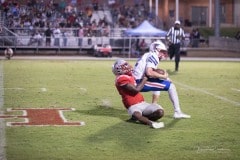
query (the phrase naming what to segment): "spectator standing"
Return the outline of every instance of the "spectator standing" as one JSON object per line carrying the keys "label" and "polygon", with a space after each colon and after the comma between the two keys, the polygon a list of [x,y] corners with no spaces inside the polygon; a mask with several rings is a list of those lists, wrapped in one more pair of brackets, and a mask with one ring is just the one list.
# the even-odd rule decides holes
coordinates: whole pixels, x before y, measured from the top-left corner
{"label": "spectator standing", "polygon": [[67,46],[68,36],[67,31],[65,29],[62,34],[63,40],[63,46],[67,47],[65,46]]}
{"label": "spectator standing", "polygon": [[36,42],[37,40],[37,45],[40,46],[42,45],[43,39],[42,35],[38,32],[37,32],[35,36]]}
{"label": "spectator standing", "polygon": [[82,46],[82,42],[84,35],[84,31],[82,26],[80,24],[78,34],[78,44],[80,48]]}
{"label": "spectator standing", "polygon": [[185,35],[184,31],[180,26],[180,21],[176,20],[174,26],[170,28],[168,32],[166,37],[169,44],[169,47],[168,52],[171,60],[175,55],[175,71],[178,71],[179,67],[180,57],[180,49],[182,41],[183,40],[185,39]]}
{"label": "spectator standing", "polygon": [[196,48],[199,47],[200,35],[200,33],[197,27],[196,29],[194,28],[191,35],[192,43],[192,47]]}
{"label": "spectator standing", "polygon": [[45,41],[46,45],[47,46],[51,46],[51,41],[52,31],[49,26],[48,27],[46,31],[45,30],[46,43]]}
{"label": "spectator standing", "polygon": [[43,39],[41,38],[43,38],[41,34],[38,32],[37,32],[33,34],[32,35],[30,39],[28,44],[29,46],[35,44],[37,44],[37,46],[41,46],[42,44]]}
{"label": "spectator standing", "polygon": [[140,51],[139,51],[137,43],[138,41],[134,42],[133,42],[131,46],[131,56],[132,54],[135,58],[136,55],[136,57],[140,57]]}
{"label": "spectator standing", "polygon": [[53,32],[54,38],[54,46],[60,46],[60,40],[61,32],[59,28],[60,27],[56,27]]}

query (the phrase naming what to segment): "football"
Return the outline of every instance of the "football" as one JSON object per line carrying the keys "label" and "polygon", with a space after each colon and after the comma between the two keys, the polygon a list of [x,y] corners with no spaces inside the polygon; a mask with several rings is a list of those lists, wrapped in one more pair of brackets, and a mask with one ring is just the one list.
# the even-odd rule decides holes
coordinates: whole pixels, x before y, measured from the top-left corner
{"label": "football", "polygon": [[165,74],[165,70],[161,69],[158,68],[158,69],[153,70],[160,74],[164,75]]}

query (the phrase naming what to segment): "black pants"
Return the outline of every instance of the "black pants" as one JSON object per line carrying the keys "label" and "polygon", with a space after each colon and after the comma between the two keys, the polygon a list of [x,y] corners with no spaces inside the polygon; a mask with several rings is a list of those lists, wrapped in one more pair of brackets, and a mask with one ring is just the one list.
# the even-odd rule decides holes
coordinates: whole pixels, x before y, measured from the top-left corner
{"label": "black pants", "polygon": [[178,44],[172,44],[169,46],[168,53],[171,60],[174,56],[175,58],[175,71],[178,71],[180,59],[180,43],[176,43]]}

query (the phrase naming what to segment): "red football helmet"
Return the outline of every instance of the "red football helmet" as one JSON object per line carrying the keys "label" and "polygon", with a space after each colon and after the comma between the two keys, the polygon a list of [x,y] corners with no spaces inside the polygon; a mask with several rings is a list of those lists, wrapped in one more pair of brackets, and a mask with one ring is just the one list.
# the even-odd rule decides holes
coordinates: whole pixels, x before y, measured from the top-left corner
{"label": "red football helmet", "polygon": [[124,60],[120,59],[118,60],[113,64],[112,68],[112,72],[116,75],[121,75],[125,74],[128,75],[132,75],[132,71],[133,69],[131,65],[127,62]]}

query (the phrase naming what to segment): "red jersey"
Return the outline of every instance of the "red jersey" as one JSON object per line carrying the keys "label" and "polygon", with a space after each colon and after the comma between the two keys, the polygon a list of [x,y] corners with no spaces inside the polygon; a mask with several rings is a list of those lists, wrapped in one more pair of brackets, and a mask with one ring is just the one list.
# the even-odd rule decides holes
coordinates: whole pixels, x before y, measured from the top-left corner
{"label": "red jersey", "polygon": [[122,101],[125,107],[128,108],[133,105],[141,102],[145,100],[144,99],[141,93],[133,93],[131,92],[126,90],[122,87],[120,87],[130,83],[131,84],[136,85],[136,84],[135,80],[133,76],[125,75],[120,75],[118,76],[117,76],[115,81],[115,85],[118,91],[122,98]]}

